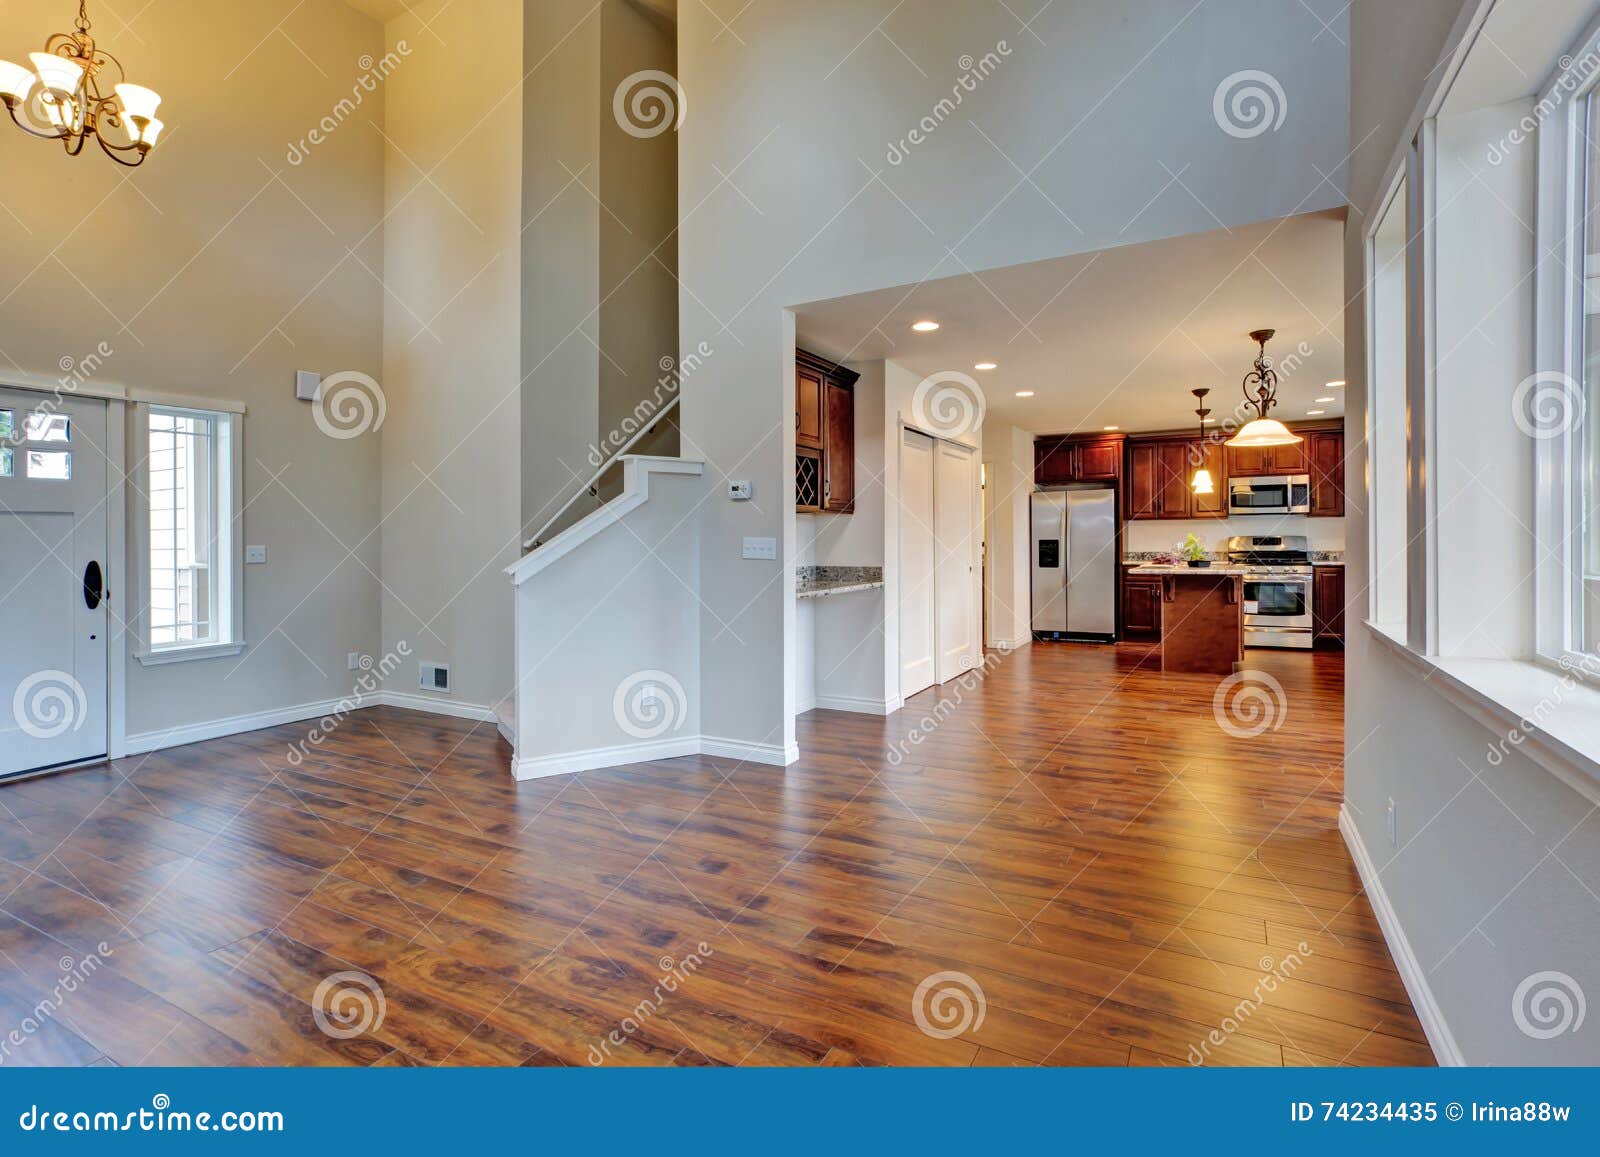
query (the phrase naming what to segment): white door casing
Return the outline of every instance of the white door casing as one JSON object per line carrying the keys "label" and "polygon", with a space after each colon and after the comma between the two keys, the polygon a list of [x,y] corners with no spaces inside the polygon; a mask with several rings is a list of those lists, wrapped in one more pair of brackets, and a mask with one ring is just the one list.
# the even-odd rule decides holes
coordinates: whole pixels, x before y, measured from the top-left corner
{"label": "white door casing", "polygon": [[[90,608],[85,577],[91,563],[98,564],[103,592],[112,574],[108,535],[108,479],[107,408],[103,400],[0,388],[0,410],[9,413],[13,430],[0,444],[11,450],[10,476],[0,476],[0,668],[0,777],[91,759],[108,754],[108,676],[111,621],[106,597]],[[55,415],[66,420],[66,440],[38,441],[25,438],[30,414]],[[44,477],[50,466],[69,468],[68,478]]]}
{"label": "white door casing", "polygon": [[899,532],[900,560],[898,589],[899,619],[900,688],[902,697],[910,696],[934,684],[936,676],[934,579],[936,560],[934,528],[934,477],[935,439],[912,430],[902,428],[900,454]]}

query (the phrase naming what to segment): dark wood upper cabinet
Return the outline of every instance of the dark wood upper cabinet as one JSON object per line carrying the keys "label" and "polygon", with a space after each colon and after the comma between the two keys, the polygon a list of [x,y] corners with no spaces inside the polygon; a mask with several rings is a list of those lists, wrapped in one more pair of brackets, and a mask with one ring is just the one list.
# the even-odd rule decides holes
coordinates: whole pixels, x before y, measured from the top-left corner
{"label": "dark wood upper cabinet", "polygon": [[1190,464],[1190,443],[1179,441],[1158,443],[1158,486],[1155,517],[1168,520],[1181,520],[1190,517],[1190,480],[1193,468]]}
{"label": "dark wood upper cabinet", "polygon": [[1268,473],[1274,475],[1292,475],[1306,473],[1306,442],[1302,442],[1268,448],[1267,453]]}
{"label": "dark wood upper cabinet", "polygon": [[1345,514],[1344,491],[1344,439],[1342,430],[1313,431],[1305,436],[1306,457],[1310,479],[1310,517],[1341,517]]}
{"label": "dark wood upper cabinet", "polygon": [[853,513],[854,491],[854,387],[859,375],[811,352],[797,349],[795,371],[796,466],[795,470],[796,510],[808,513]]}
{"label": "dark wood upper cabinet", "polygon": [[831,378],[824,383],[824,441],[822,461],[823,475],[822,510],[832,513],[853,513],[854,434],[853,429],[853,389],[839,384]]}
{"label": "dark wood upper cabinet", "polygon": [[1035,443],[1035,483],[1042,486],[1061,485],[1083,482],[1120,482],[1122,477],[1123,437],[1093,436],[1060,436],[1037,439]]}
{"label": "dark wood upper cabinet", "polygon": [[1343,642],[1344,633],[1345,585],[1344,567],[1339,566],[1318,566],[1313,568],[1313,627],[1314,641]]}
{"label": "dark wood upper cabinet", "polygon": [[1124,507],[1126,518],[1134,520],[1153,519],[1161,517],[1158,511],[1158,499],[1160,491],[1160,444],[1155,442],[1129,442],[1127,455],[1126,492]]}
{"label": "dark wood upper cabinet", "polygon": [[1267,448],[1228,447],[1225,450],[1229,478],[1269,475],[1277,472],[1271,466]]}

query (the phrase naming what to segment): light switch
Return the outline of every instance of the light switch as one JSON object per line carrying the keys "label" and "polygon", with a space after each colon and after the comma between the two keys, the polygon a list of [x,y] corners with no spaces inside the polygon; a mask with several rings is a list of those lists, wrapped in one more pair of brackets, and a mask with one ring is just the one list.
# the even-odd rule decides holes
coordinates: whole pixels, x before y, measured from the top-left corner
{"label": "light switch", "polygon": [[770,537],[744,537],[743,542],[743,550],[742,555],[743,559],[766,560],[777,560],[777,539]]}
{"label": "light switch", "polygon": [[247,545],[245,549],[245,561],[247,565],[258,565],[267,563],[267,547],[263,545]]}

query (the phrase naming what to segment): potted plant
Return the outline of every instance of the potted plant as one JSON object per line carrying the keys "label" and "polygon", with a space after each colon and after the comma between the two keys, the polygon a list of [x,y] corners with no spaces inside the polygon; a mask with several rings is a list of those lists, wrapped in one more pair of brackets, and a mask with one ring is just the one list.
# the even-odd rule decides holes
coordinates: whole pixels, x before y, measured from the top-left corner
{"label": "potted plant", "polygon": [[1212,565],[1208,549],[1202,544],[1195,534],[1191,532],[1187,536],[1180,548],[1180,553],[1186,558],[1188,567],[1195,568],[1204,568]]}

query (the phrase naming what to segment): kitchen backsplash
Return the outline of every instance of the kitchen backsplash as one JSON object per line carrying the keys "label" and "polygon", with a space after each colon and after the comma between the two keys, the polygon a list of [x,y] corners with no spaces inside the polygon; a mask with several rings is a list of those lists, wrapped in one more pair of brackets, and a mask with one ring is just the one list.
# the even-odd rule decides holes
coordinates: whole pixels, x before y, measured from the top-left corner
{"label": "kitchen backsplash", "polygon": [[1191,532],[1214,553],[1224,551],[1226,539],[1233,536],[1286,535],[1302,535],[1308,537],[1312,551],[1343,551],[1345,547],[1345,518],[1311,518],[1301,515],[1262,515],[1200,520],[1130,520],[1123,523],[1123,550],[1125,556],[1132,557],[1142,554],[1173,551]]}

